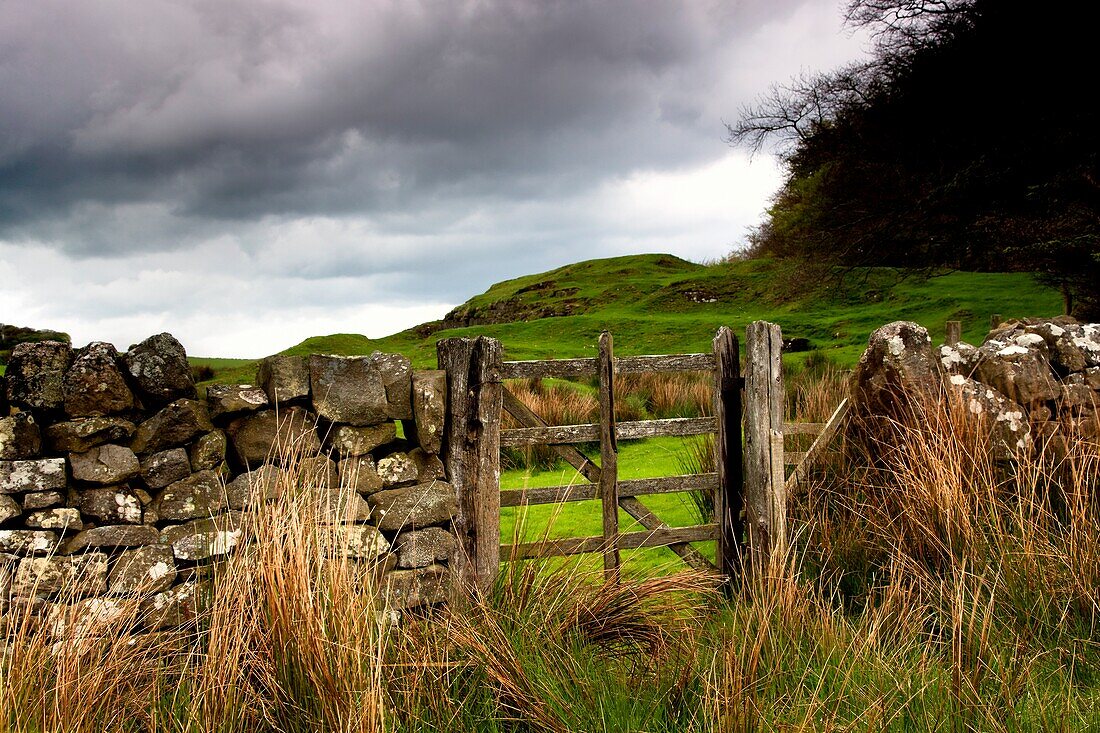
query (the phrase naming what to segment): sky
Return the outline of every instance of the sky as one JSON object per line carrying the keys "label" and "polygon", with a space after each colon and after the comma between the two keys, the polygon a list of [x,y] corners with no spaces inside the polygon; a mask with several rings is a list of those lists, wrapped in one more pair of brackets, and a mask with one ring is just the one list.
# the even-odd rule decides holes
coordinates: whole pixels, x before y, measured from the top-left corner
{"label": "sky", "polygon": [[378,337],[436,318],[496,282],[585,259],[646,252],[668,252],[697,262],[721,257],[744,243],[782,179],[782,168],[767,150],[754,156],[727,143],[725,125],[773,83],[854,60],[869,50],[869,39],[844,27],[838,0],[449,0],[67,0],[15,0],[0,3],[0,323],[67,331],[77,346],[107,340],[122,349],[155,333],[170,331],[196,356],[257,357],[277,352],[313,335],[349,332]]}

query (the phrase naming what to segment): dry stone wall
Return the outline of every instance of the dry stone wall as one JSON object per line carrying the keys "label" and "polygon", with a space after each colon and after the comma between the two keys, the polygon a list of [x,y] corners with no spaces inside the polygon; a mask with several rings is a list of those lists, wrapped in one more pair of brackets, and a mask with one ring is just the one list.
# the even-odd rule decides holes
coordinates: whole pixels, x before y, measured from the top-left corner
{"label": "dry stone wall", "polygon": [[21,343],[12,352],[6,376],[0,378],[0,614],[15,605],[53,612],[61,601],[102,609],[125,598],[145,597],[144,626],[153,630],[191,619],[209,578],[203,569],[237,549],[246,512],[278,499],[287,460],[321,500],[321,521],[355,559],[376,563],[389,608],[402,609],[442,601],[449,590],[448,568],[457,545],[450,526],[457,506],[440,457],[446,396],[443,372],[414,372],[405,356],[377,353],[359,357],[317,355],[269,357],[260,364],[255,385],[213,385],[199,398],[183,346],[169,334],[158,334],[120,354],[108,343],[93,343],[79,350],[60,342]]}

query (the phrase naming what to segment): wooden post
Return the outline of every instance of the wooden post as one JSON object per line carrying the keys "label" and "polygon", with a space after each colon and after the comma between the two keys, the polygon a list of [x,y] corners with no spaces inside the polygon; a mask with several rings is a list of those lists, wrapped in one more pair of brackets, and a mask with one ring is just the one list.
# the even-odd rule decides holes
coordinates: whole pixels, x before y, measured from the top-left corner
{"label": "wooden post", "polygon": [[716,555],[718,571],[732,580],[740,575],[742,562],[743,510],[743,453],[741,419],[741,397],[739,345],[736,335],[727,327],[721,327],[713,340],[715,360],[715,414],[719,423],[715,446],[715,457],[718,485],[714,500],[715,520],[719,526]]}
{"label": "wooden post", "polygon": [[945,344],[948,346],[954,346],[961,341],[961,321],[955,320],[948,320],[945,325]]}
{"label": "wooden post", "polygon": [[599,482],[599,491],[602,502],[605,576],[610,580],[619,580],[620,554],[618,546],[618,503],[617,464],[617,445],[615,433],[615,372],[612,335],[605,331],[600,334],[598,360],[600,423],[600,440],[601,460]]}
{"label": "wooden post", "polygon": [[444,339],[437,344],[439,368],[447,371],[448,409],[444,433],[443,454],[449,478],[455,490],[458,512],[453,523],[459,544],[456,560],[457,579],[470,591],[482,591],[488,588],[499,570],[500,554],[500,479],[499,444],[502,398],[502,352],[500,342],[488,337]]}
{"label": "wooden post", "polygon": [[786,546],[786,494],[784,477],[783,442],[784,388],[781,363],[782,335],[778,325],[756,320],[746,330],[747,365],[745,387],[746,401],[745,420],[746,442],[745,475],[745,500],[748,550],[746,559],[753,575],[769,572],[773,563],[782,559]]}
{"label": "wooden post", "polygon": [[998,313],[995,313],[990,316],[990,329],[996,329],[1001,325],[1002,321],[1002,315]]}

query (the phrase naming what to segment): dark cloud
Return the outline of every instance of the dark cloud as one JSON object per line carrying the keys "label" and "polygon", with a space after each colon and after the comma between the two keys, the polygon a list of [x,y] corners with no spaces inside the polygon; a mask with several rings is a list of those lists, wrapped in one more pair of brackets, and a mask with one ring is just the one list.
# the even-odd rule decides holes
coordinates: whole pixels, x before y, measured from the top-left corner
{"label": "dark cloud", "polygon": [[[543,2],[226,2],[45,2],[0,4],[0,238],[45,240],[76,254],[116,253],[189,244],[206,221],[242,221],[270,215],[285,217],[416,211],[429,199],[449,198],[461,210],[463,199],[552,196],[635,170],[681,165],[712,156],[721,136],[720,113],[730,102],[708,100],[720,52],[799,2]],[[134,238],[117,228],[115,206],[156,204],[150,232]],[[104,226],[89,227],[89,217],[99,214]]]}

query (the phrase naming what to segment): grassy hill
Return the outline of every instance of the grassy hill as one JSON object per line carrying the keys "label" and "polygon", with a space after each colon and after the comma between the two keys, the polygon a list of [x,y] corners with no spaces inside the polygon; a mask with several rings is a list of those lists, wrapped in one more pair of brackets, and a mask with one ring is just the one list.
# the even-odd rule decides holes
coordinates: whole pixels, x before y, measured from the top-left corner
{"label": "grassy hill", "polygon": [[[993,312],[1008,316],[1048,316],[1061,313],[1061,295],[1026,274],[952,272],[924,278],[890,269],[859,269],[843,273],[808,269],[785,261],[753,260],[701,266],[669,255],[650,254],[585,261],[542,273],[501,282],[452,311],[444,320],[425,324],[377,340],[350,333],[312,337],[280,353],[291,354],[328,353],[352,355],[379,350],[406,354],[418,368],[435,367],[435,342],[443,337],[490,335],[502,340],[507,360],[593,355],[600,330],[612,330],[619,355],[707,351],[715,329],[726,324],[740,334],[748,322],[762,318],[780,324],[786,337],[808,338],[813,349],[825,351],[842,364],[855,363],[872,329],[894,320],[914,320],[940,336],[946,319],[962,320],[964,339],[981,341]],[[218,382],[251,381],[254,377],[255,361],[195,358],[192,362],[213,368]]]}

